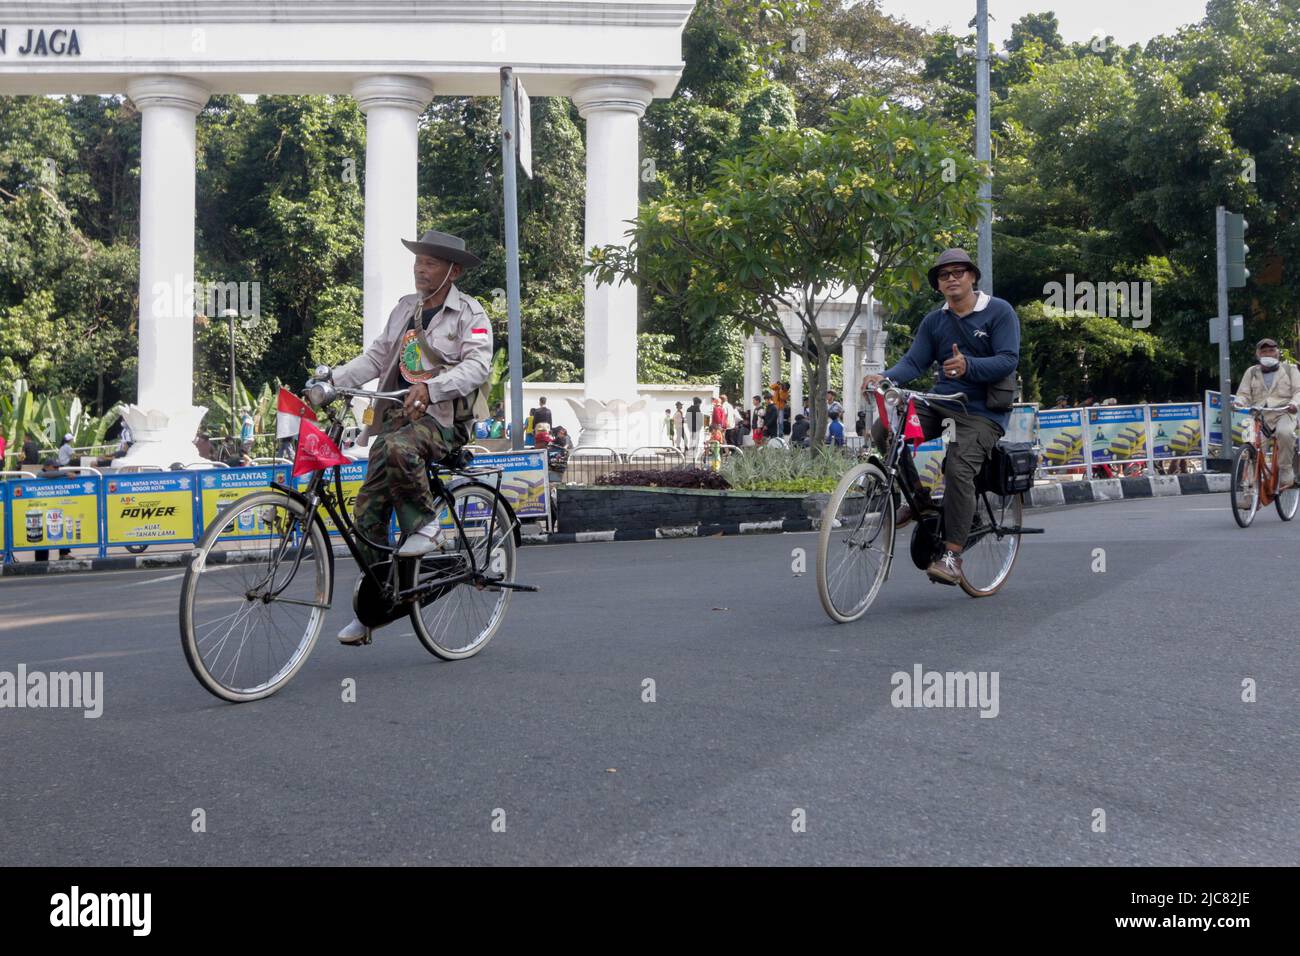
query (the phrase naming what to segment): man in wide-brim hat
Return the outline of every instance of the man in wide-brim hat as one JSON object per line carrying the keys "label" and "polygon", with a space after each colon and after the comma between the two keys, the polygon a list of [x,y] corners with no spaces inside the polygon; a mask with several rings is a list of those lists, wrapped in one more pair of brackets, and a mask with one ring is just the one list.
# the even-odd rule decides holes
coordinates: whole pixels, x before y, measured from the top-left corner
{"label": "man in wide-brim hat", "polygon": [[[438,533],[435,504],[428,484],[428,463],[440,461],[469,442],[477,394],[488,380],[494,346],[491,326],[482,304],[459,290],[454,282],[467,270],[480,264],[461,238],[430,229],[417,241],[401,240],[415,255],[414,274],[416,293],[401,297],[382,332],[360,357],[332,371],[333,382],[352,389],[378,377],[380,392],[410,387],[404,402],[377,401],[359,444],[369,443],[369,471],[356,499],[354,522],[363,536],[377,543],[386,542],[393,510],[406,537],[397,554],[403,557],[419,556],[436,549]],[[369,642],[369,631],[356,619],[338,635],[341,642],[354,645]],[[363,551],[372,562],[383,558],[363,545]]]}

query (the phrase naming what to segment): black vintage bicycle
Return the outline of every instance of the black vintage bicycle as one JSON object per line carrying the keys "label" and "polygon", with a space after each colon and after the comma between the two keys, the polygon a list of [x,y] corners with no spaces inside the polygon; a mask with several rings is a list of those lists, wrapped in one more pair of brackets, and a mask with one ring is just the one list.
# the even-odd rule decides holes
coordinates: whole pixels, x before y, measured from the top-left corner
{"label": "black vintage bicycle", "polygon": [[[501,626],[512,592],[538,589],[514,582],[521,525],[500,489],[502,469],[473,467],[470,455],[462,450],[449,461],[429,464],[429,478],[440,530],[437,549],[418,558],[398,558],[398,544],[369,540],[353,525],[339,467],[314,471],[301,491],[279,483],[236,500],[210,523],[186,571],[180,599],[180,629],[185,658],[198,681],[215,696],[234,703],[265,698],[285,686],[303,666],[316,642],[333,601],[335,558],[325,522],[330,520],[362,572],[351,597],[356,616],[366,627],[378,627],[408,616],[422,645],[443,660],[463,660],[481,652]],[[344,429],[342,399],[401,399],[407,391],[374,392],[315,382],[306,391],[309,402],[324,413],[328,435],[337,447]],[[370,565],[358,546],[361,541],[383,557]]]}
{"label": "black vintage bicycle", "polygon": [[[916,392],[892,386],[879,390],[887,405],[899,410],[882,455],[870,454],[843,476],[826,505],[820,522],[817,570],[819,597],[827,614],[839,624],[859,620],[871,606],[888,576],[895,550],[896,514],[900,492],[918,517],[910,540],[909,555],[917,568],[924,571],[942,551],[945,537],[941,514],[922,514],[915,489],[909,484],[900,468],[901,455],[910,453],[903,435],[909,402],[925,405],[941,402],[962,403],[962,396]],[[1022,491],[1031,486],[1036,462],[1031,451],[1001,444],[976,480],[977,508],[962,556],[962,589],[972,597],[985,597],[998,591],[1008,578],[1018,555],[1021,535],[1043,533],[1043,529],[1022,527],[1023,508]]]}

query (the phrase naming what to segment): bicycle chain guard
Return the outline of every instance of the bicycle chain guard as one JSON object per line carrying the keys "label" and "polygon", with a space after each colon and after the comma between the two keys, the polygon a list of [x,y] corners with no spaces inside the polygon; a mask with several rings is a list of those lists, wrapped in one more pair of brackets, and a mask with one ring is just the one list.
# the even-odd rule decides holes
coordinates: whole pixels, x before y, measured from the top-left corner
{"label": "bicycle chain guard", "polygon": [[[409,615],[412,606],[411,602],[391,603],[380,588],[368,575],[362,574],[354,588],[353,607],[357,618],[365,627],[376,628],[384,626]],[[402,588],[412,587],[411,574],[414,567],[413,559],[401,559],[404,566],[398,569]],[[458,585],[451,584],[433,588],[428,595],[421,598],[420,605],[425,607]],[[376,564],[373,569],[376,576],[383,581],[388,579],[392,559]],[[450,556],[434,556],[423,557],[426,572],[434,568],[430,566],[441,560],[444,564],[450,562]]]}
{"label": "bicycle chain guard", "polygon": [[924,572],[938,555],[942,542],[941,526],[942,522],[942,514],[923,515],[916,521],[910,544],[910,556],[915,566]]}

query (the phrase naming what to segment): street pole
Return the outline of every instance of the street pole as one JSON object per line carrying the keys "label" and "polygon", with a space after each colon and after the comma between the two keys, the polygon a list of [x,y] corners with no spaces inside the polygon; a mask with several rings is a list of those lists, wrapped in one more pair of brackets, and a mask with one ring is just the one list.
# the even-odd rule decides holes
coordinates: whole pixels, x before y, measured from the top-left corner
{"label": "street pole", "polygon": [[516,450],[523,448],[523,415],[521,335],[516,172],[516,130],[514,81],[511,68],[503,67],[500,72],[501,80],[502,148],[504,191],[506,271],[508,318],[508,355],[510,380],[511,434],[511,449]]}
{"label": "street pole", "polygon": [[[986,166],[991,162],[990,123],[990,87],[988,21],[988,0],[977,0],[976,103],[976,159]],[[990,168],[989,175],[981,177],[978,193],[980,216],[978,228],[978,266],[981,276],[978,286],[979,290],[992,295],[992,229],[991,224],[992,196]]]}
{"label": "street pole", "polygon": [[1228,312],[1227,244],[1225,207],[1219,205],[1216,209],[1216,260],[1218,316],[1221,329],[1219,344],[1219,363],[1221,430],[1223,437],[1219,455],[1227,462],[1224,470],[1231,473],[1233,450],[1232,417],[1230,379],[1230,352],[1231,330]]}

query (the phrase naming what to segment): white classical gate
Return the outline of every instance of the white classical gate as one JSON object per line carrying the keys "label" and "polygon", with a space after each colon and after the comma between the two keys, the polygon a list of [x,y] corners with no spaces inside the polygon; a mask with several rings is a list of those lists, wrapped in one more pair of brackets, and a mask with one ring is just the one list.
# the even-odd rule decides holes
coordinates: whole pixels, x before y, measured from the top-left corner
{"label": "white classical gate", "polygon": [[[681,32],[694,0],[132,0],[125,2],[0,2],[0,94],[126,94],[142,113],[141,174],[139,372],[135,458],[164,463],[193,456],[191,440],[204,410],[192,407],[192,307],[177,293],[170,308],[154,309],[158,288],[194,288],[195,118],[211,94],[353,94],[367,118],[364,272],[365,340],[375,337],[398,297],[412,290],[411,256],[397,240],[417,237],[417,118],[436,95],[499,95],[498,68],[511,65],[533,95],[572,97],[587,125],[587,190],[585,246],[619,241],[637,210],[639,119],[652,98],[671,96],[681,72]],[[636,291],[630,284],[598,287],[587,281],[585,356],[587,398],[635,399]]]}

